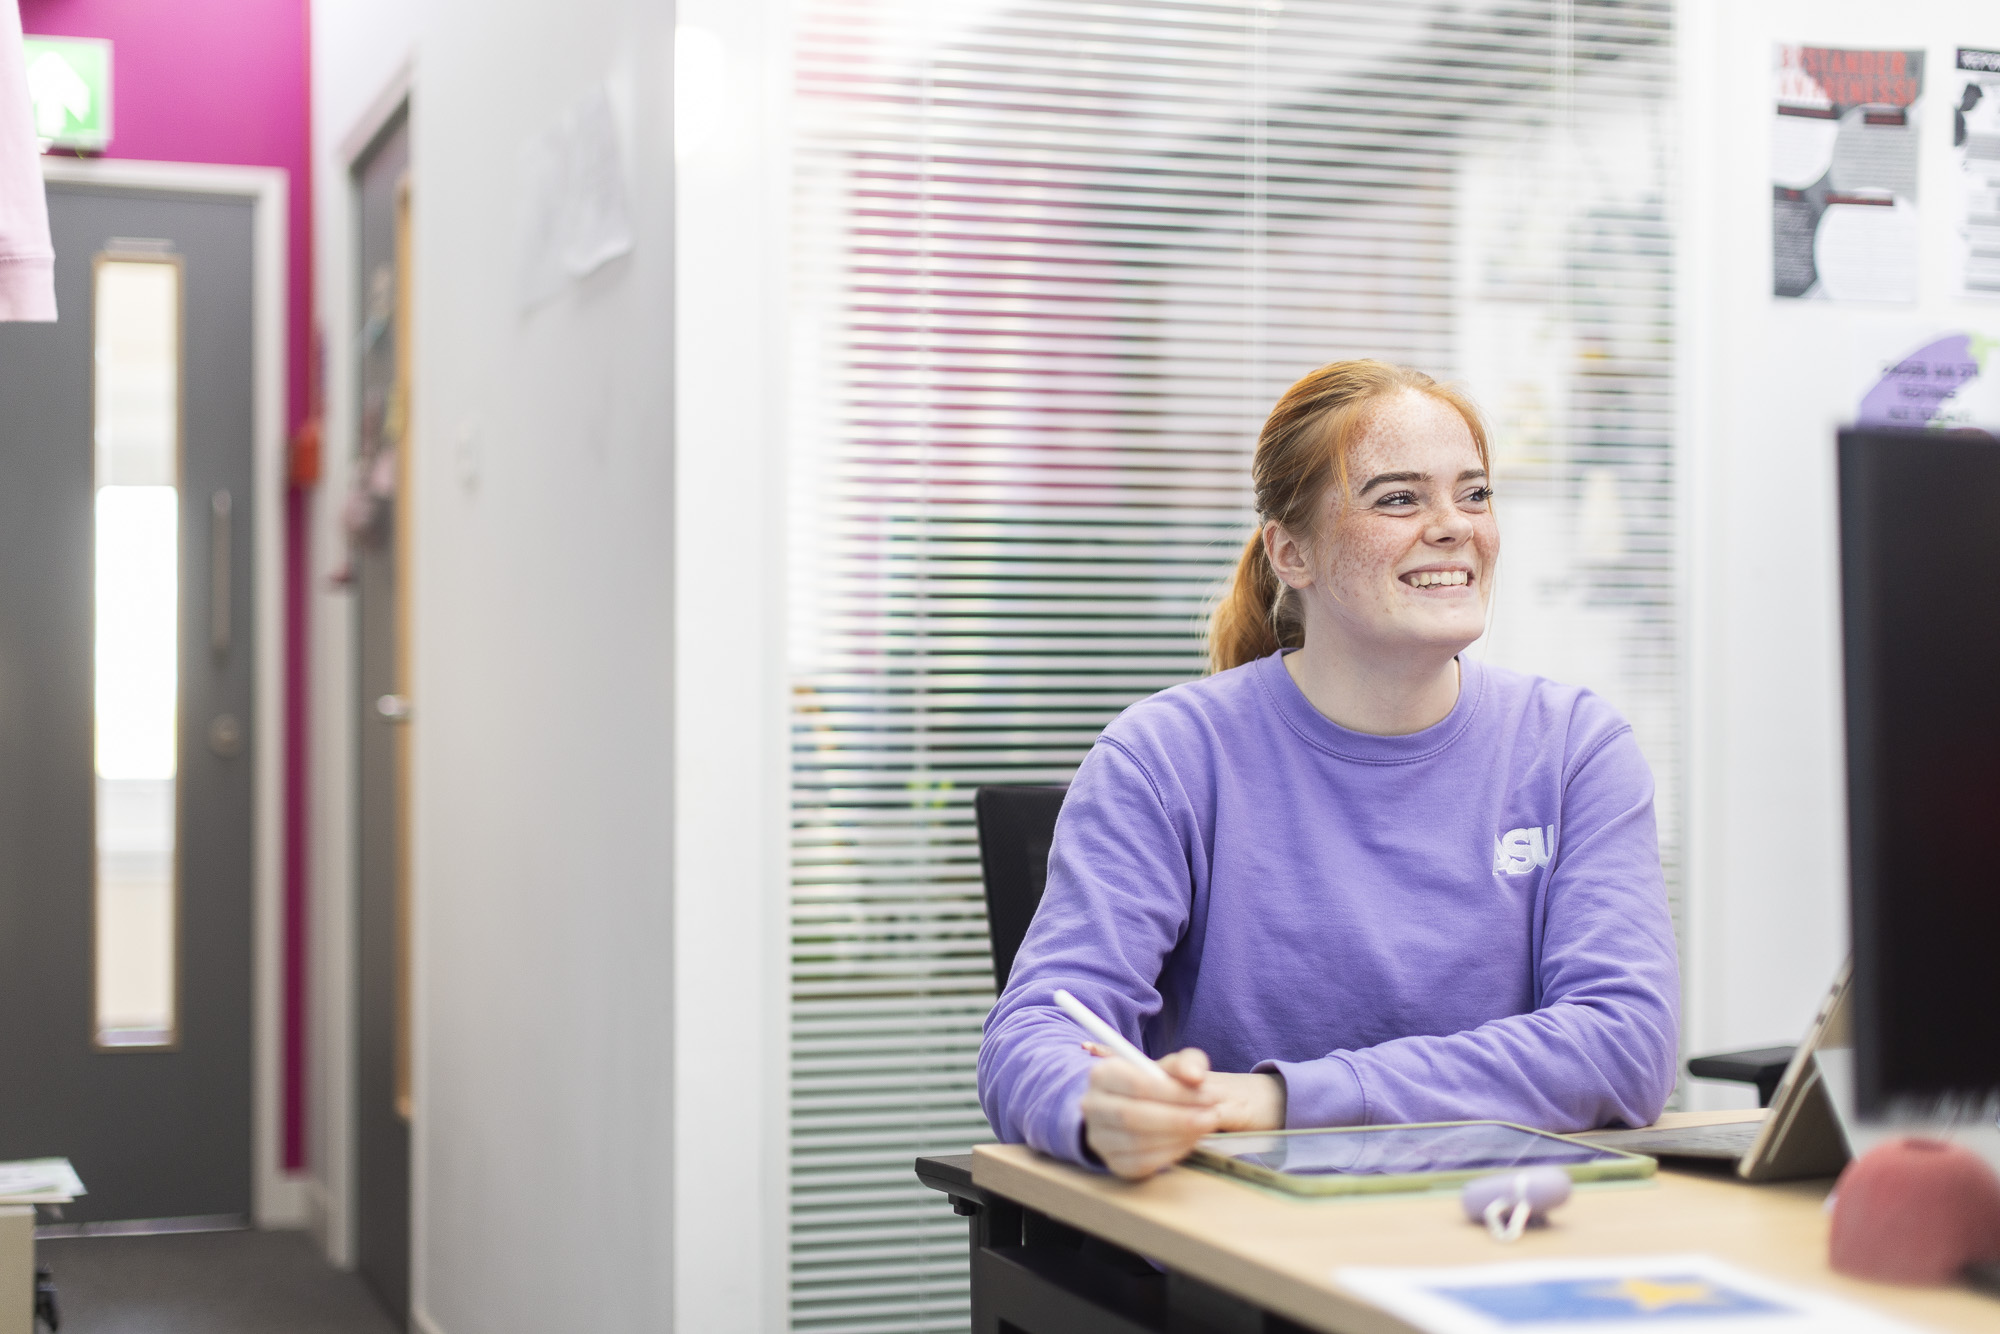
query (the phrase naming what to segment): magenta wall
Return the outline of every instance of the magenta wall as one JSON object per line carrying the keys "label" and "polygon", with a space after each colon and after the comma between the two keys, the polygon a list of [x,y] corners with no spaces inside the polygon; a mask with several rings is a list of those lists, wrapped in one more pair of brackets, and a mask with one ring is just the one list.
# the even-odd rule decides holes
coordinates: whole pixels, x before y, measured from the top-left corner
{"label": "magenta wall", "polygon": [[288,427],[295,429],[304,418],[310,319],[309,85],[307,0],[19,0],[24,29],[31,34],[109,38],[113,43],[113,138],[106,157],[281,167],[291,173],[290,222]]}
{"label": "magenta wall", "polygon": [[[19,0],[23,27],[29,34],[105,38],[113,43],[113,136],[105,157],[277,167],[290,173],[287,356],[287,428],[293,434],[306,417],[311,328],[308,0]],[[296,1171],[304,1165],[306,899],[305,854],[305,517],[303,492],[290,489],[286,517],[286,786],[283,1164]]]}

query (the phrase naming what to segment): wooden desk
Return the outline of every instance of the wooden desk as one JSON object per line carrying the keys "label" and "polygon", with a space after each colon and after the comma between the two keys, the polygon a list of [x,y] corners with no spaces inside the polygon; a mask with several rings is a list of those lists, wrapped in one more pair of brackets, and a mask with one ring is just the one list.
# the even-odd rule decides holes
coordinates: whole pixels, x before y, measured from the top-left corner
{"label": "wooden desk", "polygon": [[0,1334],[33,1334],[35,1322],[36,1273],[34,1237],[35,1211],[32,1205],[0,1205]]}
{"label": "wooden desk", "polygon": [[[1654,1182],[1580,1187],[1550,1227],[1503,1246],[1463,1219],[1455,1194],[1294,1200],[1190,1168],[1174,1168],[1142,1183],[1129,1183],[1052,1161],[1022,1146],[985,1145],[970,1155],[970,1197],[955,1201],[973,1216],[974,1333],[997,1334],[1002,1320],[1026,1334],[1085,1329],[1132,1334],[1167,1329],[1277,1332],[1302,1329],[1354,1334],[1408,1334],[1410,1327],[1338,1287],[1330,1274],[1335,1265],[1460,1265],[1512,1260],[1703,1252],[1790,1283],[1822,1290],[1938,1330],[2000,1331],[2000,1301],[1967,1289],[1901,1289],[1846,1280],[1827,1269],[1824,1202],[1831,1180],[1752,1186],[1721,1174],[1662,1170]],[[1169,1270],[1164,1279],[1130,1264],[1103,1243],[1155,1259]],[[1663,1118],[1662,1124],[1744,1119],[1758,1113]],[[950,1190],[933,1166],[928,1183]]]}

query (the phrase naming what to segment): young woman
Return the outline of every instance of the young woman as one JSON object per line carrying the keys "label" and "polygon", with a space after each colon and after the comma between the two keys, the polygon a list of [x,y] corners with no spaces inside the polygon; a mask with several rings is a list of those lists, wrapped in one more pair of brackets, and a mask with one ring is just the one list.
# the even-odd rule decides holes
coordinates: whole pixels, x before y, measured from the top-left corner
{"label": "young woman", "polygon": [[[986,1028],[978,1067],[982,1106],[1001,1137],[1137,1178],[1179,1160],[1204,1133],[1493,1117],[1558,1131],[1654,1121],[1675,1080],[1679,975],[1657,846],[1650,773],[1625,721],[1591,692],[1459,658],[1483,630],[1499,547],[1483,428],[1469,400],[1423,374],[1370,360],[1319,368],[1288,390],[1265,423],[1252,466],[1259,523],[1209,630],[1213,674],[1136,703],[1104,730],[1070,786],[1056,831],[1045,896]],[[1091,1048],[1051,998],[1064,987],[1167,1066],[1175,1090]]]}

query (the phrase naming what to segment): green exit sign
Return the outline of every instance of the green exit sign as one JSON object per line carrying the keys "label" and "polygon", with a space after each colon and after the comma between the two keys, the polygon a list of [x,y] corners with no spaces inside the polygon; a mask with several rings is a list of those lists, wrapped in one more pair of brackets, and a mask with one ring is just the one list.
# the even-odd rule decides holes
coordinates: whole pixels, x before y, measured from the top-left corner
{"label": "green exit sign", "polygon": [[28,36],[24,40],[27,79],[37,136],[44,151],[54,146],[83,151],[102,151],[110,142],[112,128],[111,41],[98,39]]}

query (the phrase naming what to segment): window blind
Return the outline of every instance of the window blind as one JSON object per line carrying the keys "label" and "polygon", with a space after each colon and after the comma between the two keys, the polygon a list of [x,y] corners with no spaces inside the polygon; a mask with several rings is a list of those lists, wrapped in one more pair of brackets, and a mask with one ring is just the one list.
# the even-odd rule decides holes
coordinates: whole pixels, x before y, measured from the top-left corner
{"label": "window blind", "polygon": [[993,994],[970,802],[980,784],[1066,781],[1102,725],[1132,701],[1201,672],[1204,613],[1251,525],[1247,467],[1258,424],[1281,390],[1306,369],[1339,357],[1377,355],[1466,381],[1492,417],[1504,548],[1486,657],[1595,687],[1631,717],[1659,779],[1664,854],[1677,867],[1678,789],[1670,198],[1670,0],[1458,4],[1428,0],[1041,0],[800,0],[794,9],[792,411],[791,1321],[797,1330],[956,1330],[968,1325],[965,1225],[911,1175],[915,1155],[958,1152],[991,1135],[975,1101],[974,1060]]}

